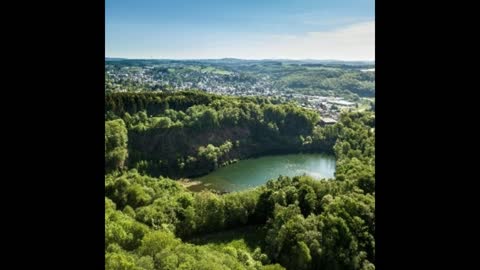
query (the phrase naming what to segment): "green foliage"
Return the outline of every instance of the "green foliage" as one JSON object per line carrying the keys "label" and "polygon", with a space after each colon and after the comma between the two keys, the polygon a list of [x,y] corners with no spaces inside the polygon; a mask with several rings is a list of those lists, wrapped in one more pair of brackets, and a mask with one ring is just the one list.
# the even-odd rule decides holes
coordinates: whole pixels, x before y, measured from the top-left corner
{"label": "green foliage", "polygon": [[105,122],[105,169],[108,171],[116,169],[121,169],[124,167],[128,152],[127,151],[127,130],[124,121],[120,119],[108,121]]}
{"label": "green foliage", "polygon": [[[305,109],[290,103],[276,103],[274,99],[263,98],[219,96],[196,91],[184,91],[173,93],[106,93],[105,106],[106,119],[123,120],[128,131],[128,167],[137,169],[141,172],[155,176],[188,177],[201,175],[237,160],[261,154],[288,153],[302,151],[313,151],[332,152],[336,134],[317,126],[320,117],[316,111]],[[109,170],[123,167],[126,155],[119,166],[109,166]],[[122,153],[127,154],[122,147]],[[126,134],[122,131],[122,137]]]}
{"label": "green foliage", "polygon": [[144,234],[148,232],[148,228],[146,225],[135,222],[131,217],[115,209],[115,205],[110,199],[106,198],[105,219],[105,245],[106,249],[110,244],[115,244],[126,250],[133,250],[137,248],[140,244],[141,239],[143,238]]}
{"label": "green foliage", "polygon": [[[223,97],[188,91],[183,93],[169,94],[135,93],[107,94],[106,103],[110,108],[106,114],[105,157],[106,166],[105,189],[105,269],[285,269],[375,269],[375,158],[374,113],[368,112],[343,114],[338,124],[324,127],[317,126],[318,114],[289,104],[275,104],[266,99]],[[192,193],[172,179],[148,175],[153,171],[167,176],[192,175],[212,170],[232,160],[256,153],[266,153],[276,150],[324,151],[334,153],[337,159],[336,180],[317,180],[308,176],[280,177],[254,189],[221,195],[207,191]],[[198,244],[193,239],[244,228],[250,226],[266,235],[257,242],[246,241],[246,237],[229,242]]]}
{"label": "green foliage", "polygon": [[[212,268],[225,264],[237,265],[238,269],[263,269],[264,264],[277,263],[289,269],[359,269],[363,267],[372,267],[375,261],[374,242],[375,222],[375,202],[373,194],[364,194],[352,181],[319,181],[306,176],[292,178],[282,177],[257,189],[221,195],[208,192],[192,193],[179,186],[172,180],[151,178],[132,171],[127,174],[107,176],[107,188],[116,201],[130,203],[128,196],[117,196],[122,189],[127,193],[128,187],[142,184],[143,190],[151,190],[152,203],[135,209],[128,204],[124,209],[124,213],[117,210],[114,202],[106,198],[106,251],[109,257],[109,267],[138,267],[139,260],[148,268],[153,260],[155,269],[176,269],[182,265],[188,269]],[[194,235],[201,235],[246,225],[252,223],[258,224],[267,228],[267,235],[263,243],[265,254],[259,249],[250,250],[241,248],[232,244],[219,249],[213,247],[202,247],[182,242],[176,235],[186,239]],[[201,264],[182,264],[183,260],[190,261],[201,260]],[[115,244],[127,253],[114,254]],[[190,252],[201,254],[212,261],[206,261]],[[115,257],[122,266],[115,266],[110,260]],[[258,216],[263,214],[266,218],[260,220]],[[136,213],[136,220],[132,217],[132,213]]]}

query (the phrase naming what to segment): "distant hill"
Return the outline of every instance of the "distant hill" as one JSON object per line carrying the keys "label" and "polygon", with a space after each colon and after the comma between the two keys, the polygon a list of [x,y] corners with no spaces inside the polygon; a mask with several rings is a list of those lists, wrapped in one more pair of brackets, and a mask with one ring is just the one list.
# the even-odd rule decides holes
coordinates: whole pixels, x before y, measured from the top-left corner
{"label": "distant hill", "polygon": [[279,59],[276,61],[281,61],[287,63],[291,63],[312,64],[325,64],[346,65],[374,65],[376,61],[353,61],[333,60],[321,60],[309,59],[297,60],[283,59]]}
{"label": "distant hill", "polygon": [[147,59],[134,59],[122,58],[106,57],[105,60],[108,61],[153,61],[166,62],[164,61],[173,62],[199,62],[222,63],[247,63],[270,62],[279,62],[297,64],[323,64],[346,65],[350,65],[354,66],[361,65],[375,65],[375,61],[354,61],[332,60],[326,60],[304,59],[300,60],[286,59],[260,59],[256,60],[232,58],[210,59]]}
{"label": "distant hill", "polygon": [[114,61],[129,60],[126,58],[117,58],[105,57],[105,61]]}

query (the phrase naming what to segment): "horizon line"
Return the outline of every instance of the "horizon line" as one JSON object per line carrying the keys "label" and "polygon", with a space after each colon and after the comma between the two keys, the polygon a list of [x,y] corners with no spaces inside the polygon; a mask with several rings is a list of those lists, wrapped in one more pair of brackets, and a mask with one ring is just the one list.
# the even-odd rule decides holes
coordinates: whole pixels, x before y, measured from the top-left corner
{"label": "horizon line", "polygon": [[263,61],[261,60],[281,60],[304,61],[326,61],[349,62],[375,62],[375,59],[361,60],[351,60],[329,59],[318,59],[304,58],[300,59],[290,58],[253,58],[249,59],[245,58],[225,57],[219,58],[137,58],[125,57],[109,56],[105,56],[105,58],[132,60],[175,60],[179,61],[198,60],[223,60],[227,59],[240,60]]}

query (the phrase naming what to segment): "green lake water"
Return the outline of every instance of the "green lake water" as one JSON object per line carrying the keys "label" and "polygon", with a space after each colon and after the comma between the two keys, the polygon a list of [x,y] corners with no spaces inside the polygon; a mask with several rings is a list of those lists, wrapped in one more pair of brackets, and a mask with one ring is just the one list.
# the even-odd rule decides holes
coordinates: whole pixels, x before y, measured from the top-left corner
{"label": "green lake water", "polygon": [[207,175],[192,179],[203,183],[189,188],[193,191],[197,191],[205,188],[209,188],[227,192],[238,191],[258,186],[264,184],[270,179],[277,178],[281,175],[285,176],[308,175],[318,179],[325,178],[334,178],[335,166],[335,157],[321,154],[291,154],[287,155],[264,156],[259,158],[246,159],[218,169]]}

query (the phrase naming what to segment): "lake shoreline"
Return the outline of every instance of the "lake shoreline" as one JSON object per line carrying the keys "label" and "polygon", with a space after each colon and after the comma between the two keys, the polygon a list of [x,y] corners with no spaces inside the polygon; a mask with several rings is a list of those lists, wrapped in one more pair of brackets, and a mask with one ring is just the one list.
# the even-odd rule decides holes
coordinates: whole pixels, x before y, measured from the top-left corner
{"label": "lake shoreline", "polygon": [[270,179],[276,179],[280,176],[286,176],[291,177],[304,175],[308,175],[316,179],[335,179],[336,160],[335,157],[321,153],[309,154],[311,153],[298,153],[300,154],[271,155],[254,158],[245,159],[226,166],[218,168],[203,176],[190,178],[189,181],[183,181],[190,191],[199,191],[205,189],[219,190],[223,192],[227,192],[239,191],[265,184]]}
{"label": "lake shoreline", "polygon": [[181,178],[176,181],[184,187],[187,188],[194,186],[196,186],[202,184],[202,182],[197,180],[195,180],[188,178]]}

